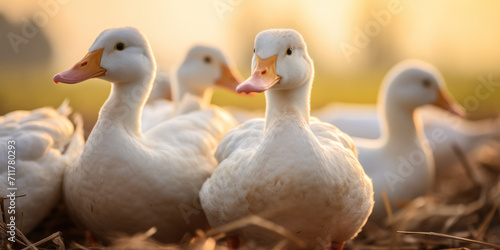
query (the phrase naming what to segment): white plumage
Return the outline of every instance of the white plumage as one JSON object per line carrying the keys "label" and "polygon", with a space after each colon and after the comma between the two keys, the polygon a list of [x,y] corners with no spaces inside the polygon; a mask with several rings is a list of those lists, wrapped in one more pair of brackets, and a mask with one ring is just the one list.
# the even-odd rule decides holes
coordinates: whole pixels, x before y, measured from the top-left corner
{"label": "white plumage", "polygon": [[[493,141],[500,139],[500,118],[476,120],[469,120],[450,113],[436,107],[430,106],[421,106],[415,113],[417,119],[421,121],[426,138],[432,146],[432,152],[437,173],[445,175],[449,171],[455,171],[460,163],[452,148],[453,143],[459,146],[469,159],[477,158],[482,148]],[[323,121],[333,124],[346,133],[353,137],[372,139],[378,139],[381,135],[380,118],[377,114],[377,107],[373,105],[356,105],[344,103],[335,103],[312,113]],[[234,114],[237,119],[241,114]]]}
{"label": "white plumage", "polygon": [[[16,217],[16,226],[22,229],[24,233],[28,233],[38,225],[50,212],[59,201],[61,196],[61,187],[63,174],[65,167],[78,158],[82,151],[84,142],[83,135],[83,122],[79,115],[75,116],[75,127],[67,117],[72,111],[66,100],[57,110],[48,107],[36,109],[31,111],[15,111],[0,117],[0,160],[6,165],[0,169],[0,190],[2,197],[7,197],[9,187],[16,187],[15,195],[27,195],[16,199],[15,214],[6,214],[8,219],[11,215]],[[9,155],[14,156],[15,166],[15,175],[10,176],[14,178],[15,185],[11,186],[8,182],[8,171],[7,164]],[[8,145],[14,145],[13,150],[8,150]],[[5,201],[6,207],[9,207],[9,201]],[[21,218],[23,221],[21,226]]]}
{"label": "white plumage", "polygon": [[[220,50],[214,47],[197,45],[191,48],[186,55],[182,63],[175,69],[170,82],[172,102],[165,99],[159,98],[153,101],[148,100],[149,104],[144,107],[141,119],[142,125],[142,132],[146,131],[157,124],[177,115],[185,114],[193,111],[209,107],[214,87],[223,87],[228,89],[234,91],[237,85],[242,81],[239,73],[233,65],[224,55]],[[155,85],[163,83],[167,81],[155,81]],[[162,90],[154,86],[152,92]],[[187,94],[191,96],[184,96]]]}
{"label": "white plumage", "polygon": [[207,221],[198,203],[198,193],[203,183],[217,164],[213,155],[220,139],[234,124],[234,120],[224,112],[213,106],[185,115],[176,116],[142,133],[140,127],[141,111],[149,94],[156,70],[156,64],[147,39],[137,30],[132,28],[109,29],[101,33],[89,50],[89,54],[71,69],[55,76],[53,80],[69,83],[76,83],[95,76],[114,83],[110,96],[101,109],[97,123],[89,137],[81,158],[65,172],[64,188],[66,204],[72,217],[88,229],[98,238],[105,241],[116,232],[131,234],[145,231],[154,226],[159,230],[153,237],[164,242],[178,242],[186,232],[191,232],[195,229],[208,227]]}
{"label": "white plumage", "polygon": [[[309,117],[309,99],[314,71],[312,60],[309,58],[304,40],[298,32],[291,30],[266,30],[257,35],[255,43],[255,54],[253,60],[253,75],[246,81],[238,86],[237,91],[246,92],[261,92],[266,90],[267,107],[266,118],[247,121],[238,128],[228,133],[219,146],[216,155],[219,165],[211,176],[205,183],[200,193],[201,202],[211,226],[216,227],[252,214],[263,214],[267,218],[284,227],[306,242],[308,249],[334,242],[333,246],[339,246],[356,235],[364,224],[373,206],[372,182],[365,174],[356,157],[356,150],[350,137],[329,124],[323,123]],[[278,242],[279,238],[271,232],[250,226],[237,231],[244,239],[254,241],[263,246],[268,247]],[[297,247],[289,244],[287,248]],[[289,56],[288,47],[292,50]]]}
{"label": "white plumage", "polygon": [[418,61],[405,61],[398,64],[387,74],[379,95],[379,114],[382,119],[382,134],[379,139],[373,140],[358,138],[353,138],[359,152],[359,160],[368,175],[372,178],[375,195],[375,206],[370,219],[379,220],[386,215],[381,193],[385,191],[394,209],[397,203],[406,202],[425,194],[431,189],[434,182],[435,168],[431,149],[424,135],[420,122],[414,119],[414,111],[420,106],[431,104],[460,115],[463,111],[449,96],[445,88],[443,79],[433,66]]}

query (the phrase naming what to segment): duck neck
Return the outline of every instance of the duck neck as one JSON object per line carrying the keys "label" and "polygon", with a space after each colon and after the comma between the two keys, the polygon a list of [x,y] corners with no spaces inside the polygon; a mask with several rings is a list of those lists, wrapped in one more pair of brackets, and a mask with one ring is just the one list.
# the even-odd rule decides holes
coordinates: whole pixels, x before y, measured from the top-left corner
{"label": "duck neck", "polygon": [[186,87],[181,83],[183,82],[179,82],[176,86],[173,90],[173,94],[172,99],[177,106],[181,101],[187,92],[188,93],[200,98],[201,99],[203,104],[209,104],[211,100],[213,94],[213,90],[209,88],[203,89],[190,89]]}
{"label": "duck neck", "polygon": [[391,102],[390,100],[386,100],[380,112],[381,114],[381,138],[385,140],[386,145],[399,147],[405,143],[412,143],[418,138],[418,134],[416,125],[416,121],[414,117],[415,109],[402,106],[397,103]]}
{"label": "duck neck", "polygon": [[188,93],[195,96],[200,98],[202,102],[203,106],[207,106],[210,104],[213,93],[213,90],[210,88],[190,88],[188,87],[195,84],[189,84],[177,74],[173,80],[173,83],[171,87],[173,95],[172,94],[172,99],[175,105],[178,107],[186,93]]}
{"label": "duck neck", "polygon": [[152,73],[136,80],[132,82],[113,83],[110,96],[101,109],[99,117],[99,120],[110,122],[111,126],[119,126],[131,134],[140,135],[141,128],[140,119],[142,114],[142,110],[150,93],[155,76],[154,70]]}
{"label": "duck neck", "polygon": [[271,89],[266,91],[266,98],[267,102],[266,107],[265,132],[269,129],[274,122],[280,118],[289,116],[298,117],[303,123],[309,124],[310,120],[310,94],[313,77],[308,78],[300,87],[294,89],[276,90]]}

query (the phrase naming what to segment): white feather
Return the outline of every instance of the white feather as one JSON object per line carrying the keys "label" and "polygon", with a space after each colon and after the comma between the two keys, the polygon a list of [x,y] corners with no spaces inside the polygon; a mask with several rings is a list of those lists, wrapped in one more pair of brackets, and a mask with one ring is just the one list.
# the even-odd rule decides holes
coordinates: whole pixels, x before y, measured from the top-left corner
{"label": "white feather", "polygon": [[[313,72],[312,62],[308,55],[304,41],[298,32],[291,30],[269,30],[260,33],[256,39],[256,56],[267,59],[277,53],[276,72],[282,79],[266,92],[267,105],[266,118],[247,121],[226,135],[217,150],[216,157],[219,163],[213,174],[205,183],[200,193],[201,202],[211,226],[216,227],[252,214],[260,215],[284,227],[301,239],[307,244],[307,248],[324,247],[332,242],[342,243],[352,238],[360,231],[372,209],[373,201],[372,183],[357,160],[355,147],[350,137],[331,125],[309,117],[309,98]],[[281,239],[275,234],[254,226],[248,226],[237,231],[246,241],[254,241],[261,246],[271,247]],[[294,47],[295,57],[286,58],[287,47]],[[289,244],[286,249],[297,247]]]}
{"label": "white feather", "polygon": [[[131,234],[145,231],[154,226],[158,230],[154,237],[162,242],[177,242],[188,232],[193,233],[195,229],[205,229],[209,226],[198,202],[198,193],[203,183],[216,165],[214,154],[217,145],[227,131],[233,127],[235,123],[232,117],[217,107],[211,106],[188,114],[175,116],[154,126],[142,134],[140,120],[143,106],[151,88],[155,70],[155,62],[147,40],[138,30],[131,28],[105,30],[96,40],[92,46],[91,51],[104,48],[100,67],[107,69],[104,79],[113,82],[112,93],[101,109],[97,123],[89,137],[81,158],[65,172],[64,188],[66,204],[72,217],[89,230],[97,237],[107,243],[116,232]],[[113,51],[113,45],[122,41],[128,49],[121,51]]]}
{"label": "white feather", "polygon": [[[82,151],[84,142],[83,135],[83,122],[79,115],[75,115],[75,127],[67,116],[72,112],[66,100],[57,110],[48,107],[27,111],[17,111],[9,113],[0,118],[0,160],[4,166],[0,170],[0,196],[5,197],[10,194],[7,188],[16,186],[15,195],[27,195],[16,199],[15,214],[7,214],[6,217],[15,216],[17,228],[22,228],[24,233],[28,233],[38,225],[50,212],[59,201],[61,194],[61,187],[63,172],[67,166],[78,158]],[[7,165],[9,155],[15,155],[15,175],[11,175],[15,180],[15,186],[9,185],[8,180],[9,175]],[[8,151],[8,145],[14,145],[14,149]],[[10,202],[5,201],[6,208]]]}

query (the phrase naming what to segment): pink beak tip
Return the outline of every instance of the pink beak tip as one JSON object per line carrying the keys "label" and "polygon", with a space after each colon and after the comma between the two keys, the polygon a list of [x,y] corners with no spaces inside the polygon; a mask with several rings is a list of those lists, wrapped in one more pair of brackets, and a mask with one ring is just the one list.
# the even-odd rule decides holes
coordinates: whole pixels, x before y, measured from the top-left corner
{"label": "pink beak tip", "polygon": [[247,93],[244,89],[243,91],[241,87],[240,89],[240,85],[236,87],[235,91],[238,93],[245,93],[243,92]]}
{"label": "pink beak tip", "polygon": [[59,83],[61,79],[60,78],[60,74],[59,73],[55,75],[54,74],[53,80],[55,83],[55,84]]}
{"label": "pink beak tip", "polygon": [[244,83],[237,86],[235,91],[240,94],[243,93],[248,94],[255,93],[259,93],[265,91],[265,89],[261,89],[257,87],[247,83],[247,84]]}
{"label": "pink beak tip", "polygon": [[64,80],[68,80],[61,74],[63,73],[57,73],[59,74],[54,75],[53,80],[56,84],[60,82],[66,83],[67,81]]}

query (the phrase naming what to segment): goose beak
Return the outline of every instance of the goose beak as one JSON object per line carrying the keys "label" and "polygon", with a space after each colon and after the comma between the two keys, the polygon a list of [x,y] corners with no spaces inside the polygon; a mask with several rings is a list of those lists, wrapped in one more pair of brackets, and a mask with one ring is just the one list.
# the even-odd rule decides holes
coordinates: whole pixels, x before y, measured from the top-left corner
{"label": "goose beak", "polygon": [[89,53],[82,59],[78,62],[70,69],[66,71],[57,74],[52,78],[57,85],[58,82],[69,83],[67,84],[78,83],[84,81],[88,79],[97,77],[105,75],[106,70],[100,66],[101,58],[104,49],[100,49]]}
{"label": "goose beak", "polygon": [[226,88],[234,92],[236,88],[243,80],[239,72],[233,68],[231,68],[224,64],[222,64],[221,67],[221,76],[220,78],[216,80],[215,85],[218,86]]}
{"label": "goose beak", "polygon": [[465,116],[465,111],[462,107],[452,100],[452,98],[445,92],[443,90],[439,90],[438,93],[438,97],[434,105],[448,111],[449,112],[458,116],[463,117]]}
{"label": "goose beak", "polygon": [[266,59],[262,59],[256,55],[256,63],[252,73],[251,77],[242,83],[236,88],[236,92],[241,93],[247,93],[256,92],[258,93],[263,92],[269,89],[274,85],[279,82],[281,78],[277,75],[276,71],[276,67],[277,55],[275,55]]}

